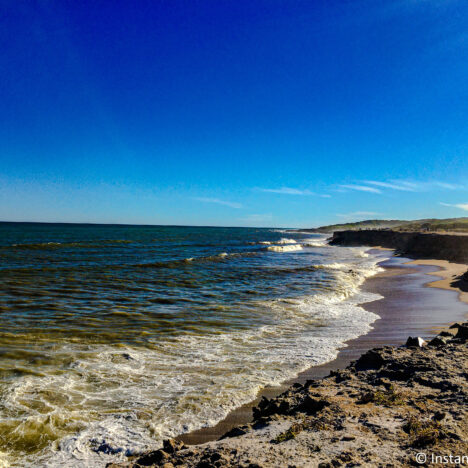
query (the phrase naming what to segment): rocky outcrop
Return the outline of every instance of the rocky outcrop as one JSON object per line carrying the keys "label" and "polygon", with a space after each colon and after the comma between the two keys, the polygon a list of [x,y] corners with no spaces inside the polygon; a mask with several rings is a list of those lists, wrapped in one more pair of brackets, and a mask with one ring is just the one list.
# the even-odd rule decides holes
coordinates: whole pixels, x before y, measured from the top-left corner
{"label": "rocky outcrop", "polygon": [[[416,458],[418,454],[454,457],[468,454],[468,323],[456,324],[423,346],[384,347],[370,350],[345,369],[333,372],[323,380],[310,380],[303,385],[295,384],[281,395],[273,399],[263,398],[253,413],[253,421],[232,431],[219,441],[188,447],[175,441],[166,441],[161,449],[140,456],[121,466],[136,468],[142,466],[201,468],[222,467],[266,468],[271,467],[315,467],[328,468],[344,466],[417,466],[421,459]],[[429,465],[440,466],[433,462]]]}
{"label": "rocky outcrop", "polygon": [[377,246],[394,249],[399,253],[414,258],[426,258],[446,260],[461,263],[468,263],[468,235],[460,235],[440,234],[413,232],[400,232],[388,230],[350,230],[348,231],[339,231],[334,233],[330,241],[331,245],[354,246]]}

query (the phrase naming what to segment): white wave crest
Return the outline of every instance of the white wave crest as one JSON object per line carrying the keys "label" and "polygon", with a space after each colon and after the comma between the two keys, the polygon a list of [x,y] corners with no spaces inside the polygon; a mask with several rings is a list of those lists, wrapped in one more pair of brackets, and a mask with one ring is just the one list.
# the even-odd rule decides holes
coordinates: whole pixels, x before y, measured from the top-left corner
{"label": "white wave crest", "polygon": [[269,251],[278,252],[290,252],[294,251],[303,250],[302,249],[301,245],[296,244],[294,245],[285,245],[279,246],[281,245],[275,245],[267,247],[268,252]]}
{"label": "white wave crest", "polygon": [[296,244],[297,242],[296,240],[287,238],[281,238],[280,240],[275,242],[277,244]]}

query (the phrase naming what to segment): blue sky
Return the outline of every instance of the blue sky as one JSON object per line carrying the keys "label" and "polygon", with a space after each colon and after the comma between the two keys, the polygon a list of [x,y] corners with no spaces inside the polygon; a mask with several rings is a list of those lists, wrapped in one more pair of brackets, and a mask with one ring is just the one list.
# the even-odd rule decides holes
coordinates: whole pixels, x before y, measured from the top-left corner
{"label": "blue sky", "polygon": [[0,220],[249,226],[308,226],[371,218],[415,218],[468,216],[468,3],[464,0],[393,0],[313,1],[245,0],[60,1],[3,1],[0,23]]}

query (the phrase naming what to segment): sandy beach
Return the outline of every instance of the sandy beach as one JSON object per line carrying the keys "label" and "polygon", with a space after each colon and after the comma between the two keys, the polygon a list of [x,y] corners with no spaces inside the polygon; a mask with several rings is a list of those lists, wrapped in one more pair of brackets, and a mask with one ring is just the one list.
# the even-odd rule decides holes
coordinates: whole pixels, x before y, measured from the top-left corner
{"label": "sandy beach", "polygon": [[438,271],[427,273],[436,276],[441,277],[441,279],[436,280],[428,284],[429,287],[439,288],[449,290],[456,291],[459,295],[459,300],[468,303],[468,284],[463,285],[456,279],[468,271],[468,264],[454,263],[443,260],[414,260],[408,263],[410,265],[414,265],[435,266],[439,267]]}

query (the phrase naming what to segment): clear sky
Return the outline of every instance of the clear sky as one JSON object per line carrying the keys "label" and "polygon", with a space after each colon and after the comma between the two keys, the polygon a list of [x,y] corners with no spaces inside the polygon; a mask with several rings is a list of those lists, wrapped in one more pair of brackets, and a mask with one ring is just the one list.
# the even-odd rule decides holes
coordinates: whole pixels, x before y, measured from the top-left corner
{"label": "clear sky", "polygon": [[468,216],[468,2],[464,0],[303,0],[150,0],[146,1],[0,0],[0,220],[167,224],[274,226],[308,226],[371,218],[412,218]]}

